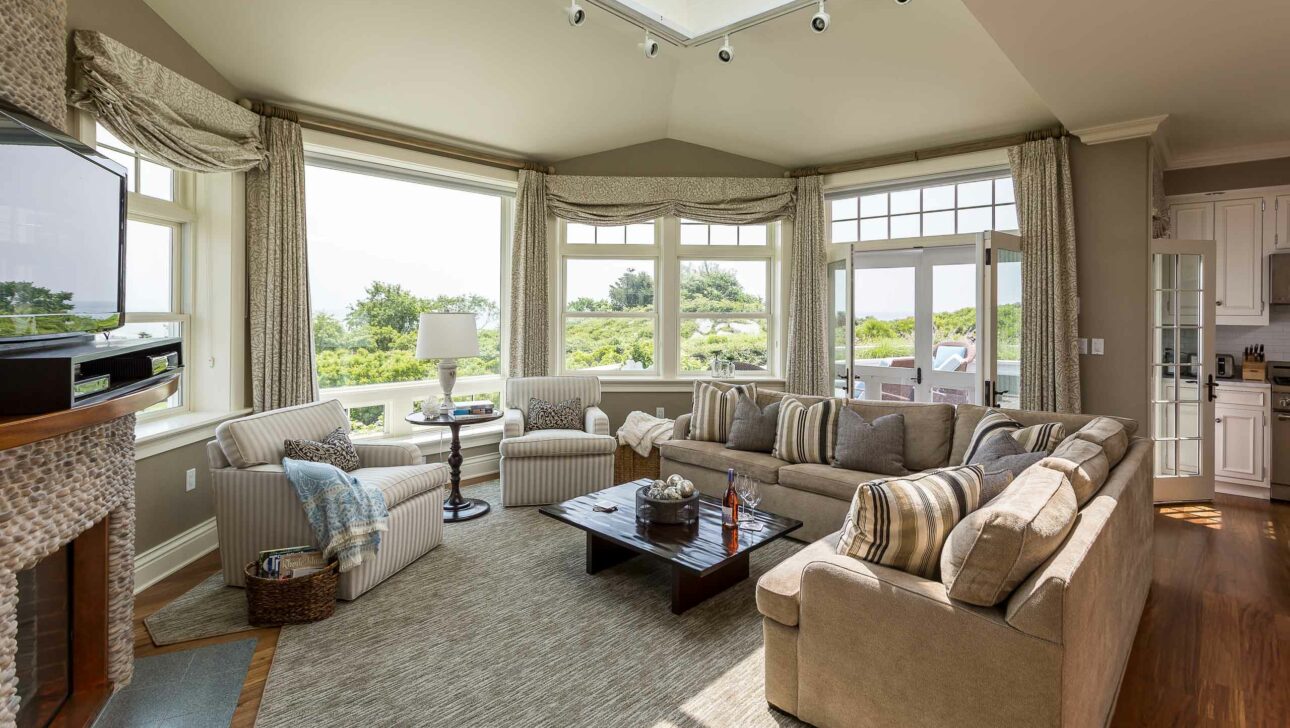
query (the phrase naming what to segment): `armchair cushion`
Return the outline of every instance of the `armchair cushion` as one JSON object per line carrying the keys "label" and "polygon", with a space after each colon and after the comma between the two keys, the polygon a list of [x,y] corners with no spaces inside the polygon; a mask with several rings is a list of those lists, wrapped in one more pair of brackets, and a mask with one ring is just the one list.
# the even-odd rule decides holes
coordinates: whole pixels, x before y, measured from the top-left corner
{"label": "armchair cushion", "polygon": [[290,438],[320,440],[338,427],[348,432],[349,420],[339,401],[335,399],[265,412],[221,423],[216,430],[216,439],[230,464],[236,468],[245,468],[268,463],[280,463],[285,454],[284,441]]}
{"label": "armchair cushion", "polygon": [[581,398],[577,397],[557,402],[553,402],[531,396],[528,403],[525,432],[531,432],[545,430],[575,430],[583,426],[585,414]]}
{"label": "armchair cushion", "polygon": [[799,617],[799,600],[802,574],[807,564],[822,559],[827,560],[834,557],[840,532],[836,532],[808,545],[764,574],[758,581],[756,587],[756,604],[761,614],[787,626],[797,626]]}
{"label": "armchair cushion", "polygon": [[591,434],[578,429],[535,430],[520,437],[503,439],[499,445],[500,455],[505,458],[550,457],[599,455],[613,454],[617,446],[616,439],[608,435]]}
{"label": "armchair cushion", "polygon": [[[385,499],[387,509],[391,510],[400,504],[418,495],[444,486],[450,481],[450,472],[446,463],[385,467],[363,467],[348,473],[363,484],[375,487],[381,491]],[[266,464],[236,471],[226,471],[229,476],[227,483],[241,485],[254,483],[255,487],[266,490],[275,487],[286,488],[290,495],[290,499],[303,514],[295,495],[290,489],[283,466]]]}

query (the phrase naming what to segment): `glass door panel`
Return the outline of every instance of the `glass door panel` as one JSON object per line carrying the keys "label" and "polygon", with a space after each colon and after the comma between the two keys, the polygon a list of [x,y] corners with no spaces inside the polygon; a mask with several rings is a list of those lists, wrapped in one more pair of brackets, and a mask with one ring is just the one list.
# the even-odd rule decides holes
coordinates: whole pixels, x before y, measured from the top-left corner
{"label": "glass door panel", "polygon": [[848,303],[848,273],[847,260],[831,262],[828,267],[829,290],[830,334],[832,353],[832,376],[834,396],[844,398],[851,397],[851,373],[848,352],[851,348],[851,328],[848,324],[850,318]]}
{"label": "glass door panel", "polygon": [[924,256],[930,290],[930,306],[925,318],[930,327],[927,342],[920,347],[919,366],[922,372],[926,390],[919,400],[955,404],[976,403],[978,356],[978,275],[974,249],[970,246],[928,250]]}
{"label": "glass door panel", "polygon": [[982,318],[987,330],[984,339],[988,346],[983,360],[986,400],[989,406],[1020,409],[1021,384],[1022,276],[1021,239],[1015,235],[993,231],[985,234],[983,244],[986,264],[983,274],[987,310]]}

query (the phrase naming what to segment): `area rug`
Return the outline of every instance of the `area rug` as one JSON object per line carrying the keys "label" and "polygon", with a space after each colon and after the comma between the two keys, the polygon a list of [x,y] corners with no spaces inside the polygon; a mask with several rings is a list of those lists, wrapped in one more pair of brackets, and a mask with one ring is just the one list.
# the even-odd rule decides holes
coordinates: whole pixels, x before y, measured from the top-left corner
{"label": "area rug", "polygon": [[226,643],[135,659],[133,682],[112,696],[94,724],[94,728],[138,728],[146,726],[190,726],[194,728],[228,726],[233,718],[256,644],[256,639],[244,639]]}
{"label": "area rug", "polygon": [[321,623],[283,628],[260,706],[258,726],[379,725],[456,726],[610,726],[742,727],[800,725],[792,718],[769,708],[764,699],[761,620],[755,606],[755,580],[802,545],[782,538],[751,554],[751,577],[680,616],[670,613],[669,571],[652,560],[639,557],[595,575],[586,575],[584,533],[540,514],[536,508],[500,508],[496,483],[469,489],[493,504],[493,511],[479,520],[446,525],[444,544]]}
{"label": "area rug", "polygon": [[212,575],[198,585],[145,619],[144,623],[154,644],[162,646],[198,639],[254,629],[247,621],[245,591],[238,588],[225,586],[221,572]]}

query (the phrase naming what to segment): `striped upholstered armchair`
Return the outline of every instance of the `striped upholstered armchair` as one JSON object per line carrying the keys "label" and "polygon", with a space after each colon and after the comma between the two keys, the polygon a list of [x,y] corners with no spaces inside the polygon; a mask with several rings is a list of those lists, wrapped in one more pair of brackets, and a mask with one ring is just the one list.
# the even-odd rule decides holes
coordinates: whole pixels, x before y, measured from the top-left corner
{"label": "striped upholstered armchair", "polygon": [[[349,431],[349,419],[338,400],[329,400],[262,413],[223,423],[216,429],[216,439],[208,444],[220,553],[225,584],[244,587],[243,569],[261,550],[317,544],[314,532],[282,468],[285,438],[319,440],[339,427]],[[355,443],[361,467],[351,472],[360,482],[380,488],[389,511],[389,530],[383,534],[379,553],[356,568],[340,575],[337,597],[351,601],[442,543],[443,488],[451,479],[447,464],[425,464],[418,448],[410,443],[370,441]]]}
{"label": "striped upholstered armchair", "polygon": [[[612,485],[616,439],[609,435],[609,418],[599,407],[601,396],[600,380],[595,377],[552,377],[513,378],[506,381],[504,427],[500,450],[501,495],[504,506],[550,504],[607,488]],[[554,403],[580,397],[585,412],[583,429],[552,429],[528,431],[526,425],[531,397]]]}

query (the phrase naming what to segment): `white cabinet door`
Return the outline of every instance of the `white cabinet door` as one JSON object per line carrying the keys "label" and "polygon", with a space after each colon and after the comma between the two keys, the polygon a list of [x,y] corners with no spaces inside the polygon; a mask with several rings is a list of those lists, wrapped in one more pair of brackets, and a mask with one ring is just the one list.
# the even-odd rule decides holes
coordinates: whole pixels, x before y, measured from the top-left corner
{"label": "white cabinet door", "polygon": [[1274,205],[1275,213],[1275,230],[1274,245],[1277,250],[1290,250],[1290,195],[1282,195],[1276,197]]}
{"label": "white cabinet door", "polygon": [[1175,204],[1170,207],[1171,223],[1171,238],[1178,240],[1214,240],[1214,202],[1198,202],[1185,204]]}
{"label": "white cabinet door", "polygon": [[1216,452],[1215,477],[1262,482],[1264,478],[1264,429],[1266,424],[1263,410],[1247,408],[1238,408],[1216,405],[1215,410],[1215,448]]}
{"label": "white cabinet door", "polygon": [[1264,316],[1263,281],[1263,197],[1214,202],[1214,239],[1217,244],[1218,265],[1217,269],[1216,312],[1220,323],[1242,323],[1239,317],[1249,317],[1251,323]]}

